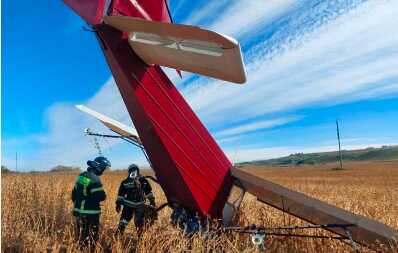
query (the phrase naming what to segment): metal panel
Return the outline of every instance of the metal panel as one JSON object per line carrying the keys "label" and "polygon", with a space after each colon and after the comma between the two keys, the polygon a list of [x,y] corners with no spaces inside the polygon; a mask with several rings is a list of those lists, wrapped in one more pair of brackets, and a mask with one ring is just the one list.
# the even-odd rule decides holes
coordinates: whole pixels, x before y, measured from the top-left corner
{"label": "metal panel", "polygon": [[[232,168],[232,175],[239,180],[244,188],[250,193],[254,195],[261,201],[271,206],[314,224],[354,224],[355,226],[349,228],[352,236],[355,241],[371,248],[377,248],[377,242],[388,246],[391,251],[397,250],[394,240],[398,239],[398,232],[390,227],[383,224],[359,215],[349,212],[306,195],[289,189],[256,176],[236,168]],[[345,236],[345,232],[338,228],[335,229],[331,228],[327,230]]]}
{"label": "metal panel", "polygon": [[198,27],[157,22],[148,21],[136,18],[120,16],[108,16],[103,18],[106,23],[122,31],[129,33],[129,43],[136,53],[148,64],[156,64],[182,70],[196,73],[236,83],[244,83],[246,78],[243,61],[239,44],[236,40],[217,33],[212,31],[202,29]]}

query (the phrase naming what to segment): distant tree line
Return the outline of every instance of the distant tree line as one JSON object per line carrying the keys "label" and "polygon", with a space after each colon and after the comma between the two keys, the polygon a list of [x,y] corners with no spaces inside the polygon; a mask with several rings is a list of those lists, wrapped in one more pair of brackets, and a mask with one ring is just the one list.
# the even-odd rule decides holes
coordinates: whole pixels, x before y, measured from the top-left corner
{"label": "distant tree line", "polygon": [[74,166],[72,166],[58,165],[54,167],[48,172],[74,172],[78,173],[81,172],[80,167]]}
{"label": "distant tree line", "polygon": [[12,171],[8,169],[7,166],[3,165],[1,165],[1,173],[9,173]]}
{"label": "distant tree line", "polygon": [[[81,171],[80,167],[74,166],[56,165],[58,166],[56,166],[52,168],[48,171],[46,172],[61,172],[76,173],[80,173]],[[1,173],[17,173],[14,171],[10,170],[7,166],[3,165],[1,165]],[[30,171],[26,171],[24,172],[31,173],[43,173],[43,171],[36,171],[32,170]]]}

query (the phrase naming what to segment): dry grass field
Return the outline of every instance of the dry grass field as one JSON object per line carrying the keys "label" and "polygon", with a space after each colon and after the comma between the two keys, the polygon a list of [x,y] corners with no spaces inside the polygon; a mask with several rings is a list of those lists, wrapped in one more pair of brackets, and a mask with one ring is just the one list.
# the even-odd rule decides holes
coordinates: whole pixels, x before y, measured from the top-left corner
{"label": "dry grass field", "polygon": [[[73,219],[71,212],[70,192],[74,183],[76,174],[54,173],[39,173],[35,174],[2,174],[1,240],[2,252],[77,252],[77,246],[73,241]],[[331,170],[334,165],[291,167],[244,167],[250,172],[356,213],[372,218],[398,229],[398,162],[345,163],[345,171]],[[224,234],[207,241],[198,235],[188,239],[178,230],[169,225],[170,210],[164,208],[160,213],[159,218],[152,227],[146,229],[141,239],[138,240],[131,224],[126,236],[123,240],[115,240],[112,236],[117,225],[119,217],[115,211],[115,200],[119,183],[125,175],[113,172],[104,174],[102,180],[108,196],[102,207],[100,243],[96,247],[96,252],[240,252],[256,252],[257,249],[252,246],[247,236],[236,234]],[[353,252],[352,248],[343,242],[326,239],[281,238],[271,237],[266,240],[266,252]],[[303,223],[274,209],[256,201],[254,197],[247,194],[242,204],[237,223],[241,225],[256,224],[267,226],[277,226]],[[166,200],[160,188],[154,185],[158,205]],[[372,252],[362,247],[361,252]]]}

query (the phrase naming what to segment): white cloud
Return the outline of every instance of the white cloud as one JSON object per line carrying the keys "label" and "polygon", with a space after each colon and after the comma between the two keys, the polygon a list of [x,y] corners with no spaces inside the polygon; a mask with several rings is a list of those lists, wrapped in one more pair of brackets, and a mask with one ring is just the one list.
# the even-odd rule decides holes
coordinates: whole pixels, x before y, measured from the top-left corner
{"label": "white cloud", "polygon": [[[225,9],[210,26],[208,29],[216,31],[230,36],[239,37],[250,32],[253,33],[247,36],[253,37],[256,33],[256,29],[269,23],[282,14],[292,8],[296,1],[294,0],[269,0],[267,1],[229,1]],[[218,0],[213,2],[219,2]]]}
{"label": "white cloud", "polygon": [[253,122],[251,123],[241,124],[237,126],[225,129],[226,130],[219,131],[214,134],[217,139],[221,139],[221,140],[226,137],[229,137],[243,134],[261,130],[278,126],[286,124],[300,119],[302,117],[294,116],[289,116],[291,117],[287,117],[272,119],[265,120]]}
{"label": "white cloud", "polygon": [[[227,0],[219,0],[215,1],[204,1],[201,5],[199,11],[198,9],[191,11],[192,14],[182,22],[185,24],[196,25],[200,24],[207,23],[209,19],[210,19],[217,15],[218,14],[213,11],[217,11],[231,3],[231,1]],[[212,13],[216,15],[211,15]]]}
{"label": "white cloud", "polygon": [[[182,91],[195,110],[207,124],[211,125],[226,122],[232,122],[236,119],[248,119],[274,112],[298,108],[315,104],[333,104],[365,98],[382,96],[389,93],[398,92],[396,81],[398,77],[398,34],[396,30],[398,23],[398,1],[373,1],[362,5],[334,19],[330,20],[314,29],[300,26],[294,23],[288,28],[280,29],[285,33],[292,33],[292,36],[284,34],[290,39],[286,41],[275,40],[280,43],[277,48],[269,45],[271,38],[253,47],[248,54],[248,81],[244,86],[228,85],[224,82],[202,78],[194,82]],[[312,20],[298,20],[305,25]],[[273,37],[278,37],[280,32],[276,31]],[[229,17],[234,20],[238,14]],[[299,27],[301,31],[292,30]]]}
{"label": "white cloud", "polygon": [[[36,135],[28,136],[12,141],[9,146],[16,143],[22,147],[30,143],[38,143],[40,147],[32,154],[20,154],[21,163],[19,167],[28,170],[43,170],[48,169],[60,164],[78,166],[85,168],[87,159],[94,159],[98,154],[97,150],[94,148],[93,137],[85,136],[84,129],[89,127],[96,132],[112,134],[109,130],[96,120],[90,116],[76,109],[72,103],[58,103],[49,107],[46,113],[46,119],[48,127],[47,133]],[[113,79],[108,80],[97,93],[85,103],[89,107],[106,115],[108,115],[128,125],[132,124],[122,99]],[[142,154],[132,145],[125,144],[120,140],[98,138],[103,154],[111,160],[114,168],[124,167],[133,162],[140,164],[147,164]],[[13,157],[2,157],[5,162],[13,165]]]}

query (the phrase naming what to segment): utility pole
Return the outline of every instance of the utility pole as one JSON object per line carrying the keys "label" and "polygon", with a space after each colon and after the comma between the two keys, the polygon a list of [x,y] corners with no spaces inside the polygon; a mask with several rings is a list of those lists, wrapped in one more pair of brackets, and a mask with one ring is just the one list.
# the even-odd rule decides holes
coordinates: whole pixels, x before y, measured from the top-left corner
{"label": "utility pole", "polygon": [[338,138],[339,152],[340,168],[341,169],[343,169],[342,158],[341,145],[340,140],[340,136],[339,127],[338,120],[336,120],[337,137]]}
{"label": "utility pole", "polygon": [[18,156],[16,151],[15,158],[15,169],[17,173],[18,171]]}

